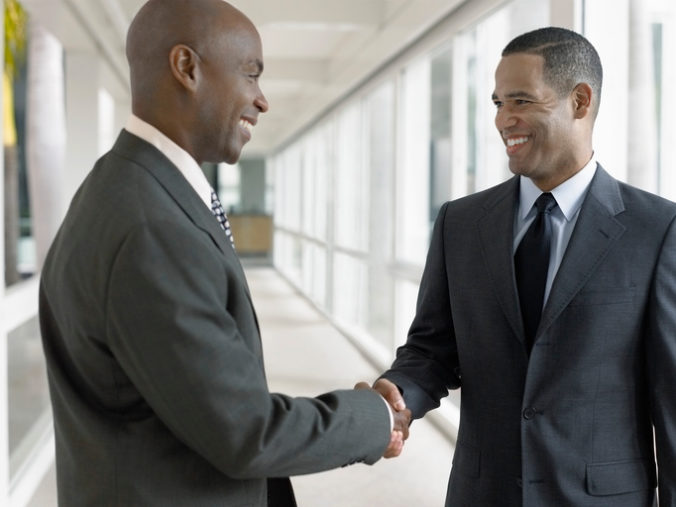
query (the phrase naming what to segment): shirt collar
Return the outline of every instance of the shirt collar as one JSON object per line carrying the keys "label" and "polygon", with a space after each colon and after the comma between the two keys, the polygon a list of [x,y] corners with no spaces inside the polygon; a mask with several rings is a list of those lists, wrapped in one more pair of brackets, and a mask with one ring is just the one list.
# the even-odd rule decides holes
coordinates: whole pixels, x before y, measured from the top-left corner
{"label": "shirt collar", "polygon": [[[579,172],[556,187],[551,191],[557,202],[558,207],[567,221],[572,220],[580,209],[588,188],[595,173],[597,165],[595,154],[591,159]],[[520,208],[519,215],[521,220],[524,220],[533,207],[536,200],[542,192],[528,177],[520,176]]]}
{"label": "shirt collar", "polygon": [[155,147],[169,159],[179,170],[193,188],[208,207],[211,207],[211,196],[212,188],[198,164],[191,155],[155,127],[144,121],[132,114],[129,118],[125,126],[126,130],[149,143]]}

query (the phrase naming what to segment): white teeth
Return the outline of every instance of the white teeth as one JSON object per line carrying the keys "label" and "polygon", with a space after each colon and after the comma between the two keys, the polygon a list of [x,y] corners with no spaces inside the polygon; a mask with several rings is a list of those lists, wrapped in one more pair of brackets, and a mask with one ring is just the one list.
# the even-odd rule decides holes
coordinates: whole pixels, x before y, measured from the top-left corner
{"label": "white teeth", "polygon": [[246,120],[244,119],[240,119],[239,124],[239,126],[246,130],[246,131],[251,132],[252,128],[252,124]]}
{"label": "white teeth", "polygon": [[509,139],[507,141],[507,145],[510,147],[526,143],[529,139],[528,137],[519,137],[521,138],[517,138]]}

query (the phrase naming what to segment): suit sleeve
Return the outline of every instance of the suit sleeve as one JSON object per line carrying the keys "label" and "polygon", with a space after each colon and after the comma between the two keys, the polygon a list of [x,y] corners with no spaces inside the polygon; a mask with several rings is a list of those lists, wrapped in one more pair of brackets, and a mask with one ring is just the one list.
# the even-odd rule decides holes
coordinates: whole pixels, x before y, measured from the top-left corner
{"label": "suit sleeve", "polygon": [[410,328],[406,344],[399,348],[393,366],[382,375],[397,385],[402,392],[408,408],[411,410],[414,418],[420,418],[428,411],[438,407],[442,398],[448,395],[448,390],[460,387],[460,375],[449,291],[445,252],[449,239],[445,237],[445,224],[448,202],[441,209],[436,220],[419,290],[416,308],[416,314]]}
{"label": "suit sleeve", "polygon": [[[138,227],[129,234],[117,255],[109,279],[107,295],[107,333],[110,347],[125,374],[142,399],[177,438],[230,477],[238,479],[287,476],[315,472],[357,462],[373,463],[381,457],[389,441],[390,429],[387,408],[378,395],[370,391],[334,391],[315,398],[294,398],[269,392],[257,343],[258,336],[243,336],[232,313],[234,307],[246,298],[241,281],[228,272],[221,254],[207,236],[194,227],[157,223]],[[238,303],[230,296],[237,293]]]}
{"label": "suit sleeve", "polygon": [[650,375],[652,416],[655,430],[660,505],[676,505],[676,218],[674,218],[666,235],[655,272],[649,314],[647,334],[647,368]]}

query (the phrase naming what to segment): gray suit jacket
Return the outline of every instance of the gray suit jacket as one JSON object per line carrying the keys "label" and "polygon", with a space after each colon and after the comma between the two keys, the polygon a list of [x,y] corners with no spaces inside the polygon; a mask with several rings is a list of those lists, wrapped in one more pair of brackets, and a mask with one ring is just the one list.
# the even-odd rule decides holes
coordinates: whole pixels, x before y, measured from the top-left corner
{"label": "gray suit jacket", "polygon": [[[417,310],[406,345],[400,348],[391,370],[384,375],[399,385],[415,417],[421,417],[452,389],[461,387],[461,420],[447,496],[446,506],[585,506],[642,507],[654,504],[658,468],[660,505],[676,506],[676,204],[616,181],[598,167],[544,310],[530,359],[526,351],[513,266],[513,219],[518,197],[518,177],[493,188],[443,205],[435,226],[419,294]],[[657,459],[653,444],[653,427],[656,438]]]}
{"label": "gray suit jacket", "polygon": [[[40,316],[54,415],[58,493],[62,506],[268,506],[266,479],[315,472],[356,462],[374,463],[381,456],[390,438],[389,416],[384,402],[371,391],[336,391],[314,398],[292,398],[267,391],[258,326],[245,277],[237,258],[219,224],[175,166],[152,146],[123,130],[111,151],[100,159],[75,196],[63,224],[51,248],[42,273],[40,296]],[[273,497],[269,505],[291,505],[293,500]]]}

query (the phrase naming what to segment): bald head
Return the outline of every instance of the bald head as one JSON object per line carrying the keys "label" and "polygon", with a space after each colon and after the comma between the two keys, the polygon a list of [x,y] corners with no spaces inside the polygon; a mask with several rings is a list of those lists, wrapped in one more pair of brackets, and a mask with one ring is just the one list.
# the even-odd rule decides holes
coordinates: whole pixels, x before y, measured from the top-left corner
{"label": "bald head", "polygon": [[189,46],[199,55],[205,54],[216,38],[222,31],[242,24],[253,26],[245,15],[223,0],[149,0],[141,8],[132,22],[128,31],[126,45],[126,54],[130,69],[130,82],[133,102],[147,102],[157,94],[160,81],[170,74],[169,53],[178,43]]}
{"label": "bald head", "polygon": [[223,0],[149,0],[141,9],[131,24],[127,38],[127,57],[129,62],[133,113],[159,130],[189,153],[199,164],[205,161],[234,163],[239,158],[242,147],[252,138],[251,127],[256,124],[259,114],[268,110],[267,102],[259,86],[259,77],[263,70],[262,47],[260,37],[255,27],[245,15]]}

